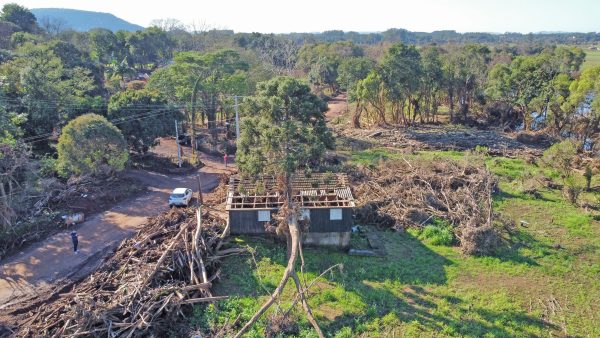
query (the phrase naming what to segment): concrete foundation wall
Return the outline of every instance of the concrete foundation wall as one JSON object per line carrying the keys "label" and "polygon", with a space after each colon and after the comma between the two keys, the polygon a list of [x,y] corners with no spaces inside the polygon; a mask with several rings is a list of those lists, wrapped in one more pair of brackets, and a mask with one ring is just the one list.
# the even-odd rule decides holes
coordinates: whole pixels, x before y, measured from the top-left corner
{"label": "concrete foundation wall", "polygon": [[309,232],[304,234],[303,235],[303,243],[307,245],[330,246],[344,248],[348,247],[350,244],[351,232],[327,232],[313,233]]}

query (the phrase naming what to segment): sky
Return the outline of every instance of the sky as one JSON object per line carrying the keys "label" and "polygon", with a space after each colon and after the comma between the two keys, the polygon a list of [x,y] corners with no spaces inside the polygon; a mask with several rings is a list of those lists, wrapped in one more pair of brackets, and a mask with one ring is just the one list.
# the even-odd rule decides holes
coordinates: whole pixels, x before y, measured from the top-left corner
{"label": "sky", "polygon": [[0,4],[15,2],[29,8],[69,8],[104,12],[108,12],[135,24],[146,26],[154,19],[176,18],[186,24],[194,23],[212,28],[231,29],[237,32],[283,33],[294,32],[320,32],[328,30],[371,32],[383,31],[389,28],[403,28],[413,31],[431,32],[437,30],[455,30],[459,32],[522,32],[600,32],[600,0],[428,0],[396,1],[374,0],[299,0],[295,1],[271,0],[121,0],[0,0]]}

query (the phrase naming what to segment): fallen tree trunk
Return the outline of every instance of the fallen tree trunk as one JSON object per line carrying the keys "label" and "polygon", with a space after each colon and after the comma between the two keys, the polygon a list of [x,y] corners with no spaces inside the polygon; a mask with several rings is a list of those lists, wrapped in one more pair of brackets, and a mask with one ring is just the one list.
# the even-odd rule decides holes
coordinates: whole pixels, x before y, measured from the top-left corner
{"label": "fallen tree trunk", "polygon": [[281,209],[279,213],[283,215],[283,221],[278,228],[278,232],[285,234],[286,238],[288,262],[283,274],[282,278],[277,286],[268,299],[252,317],[237,333],[234,337],[239,338],[253,326],[256,322],[272,305],[280,296],[290,278],[294,280],[304,312],[305,312],[309,321],[317,333],[319,337],[323,338],[324,336],[319,326],[314,317],[305,297],[305,293],[306,289],[302,287],[295,268],[298,257],[302,255],[301,250],[301,232],[298,225],[299,209],[293,206],[291,200],[291,186],[289,176],[286,175],[284,191],[286,191],[286,207]]}

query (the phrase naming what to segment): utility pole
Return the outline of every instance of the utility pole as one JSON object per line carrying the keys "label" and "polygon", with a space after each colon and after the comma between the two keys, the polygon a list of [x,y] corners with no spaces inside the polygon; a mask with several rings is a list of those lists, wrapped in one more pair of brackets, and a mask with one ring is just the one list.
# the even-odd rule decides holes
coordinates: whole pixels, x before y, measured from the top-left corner
{"label": "utility pole", "polygon": [[239,139],[240,134],[239,121],[238,101],[238,95],[234,96],[235,104],[235,111],[236,129],[236,140]]}
{"label": "utility pole", "polygon": [[176,142],[177,144],[178,166],[180,169],[182,165],[181,154],[181,146],[179,142],[178,123],[178,122],[179,121],[175,120]]}

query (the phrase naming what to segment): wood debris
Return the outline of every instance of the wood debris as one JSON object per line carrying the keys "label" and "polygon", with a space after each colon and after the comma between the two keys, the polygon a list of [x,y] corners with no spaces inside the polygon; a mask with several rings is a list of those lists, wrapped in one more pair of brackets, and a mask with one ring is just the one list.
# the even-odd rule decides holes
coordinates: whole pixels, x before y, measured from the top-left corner
{"label": "wood debris", "polygon": [[478,166],[468,160],[461,162],[440,158],[431,160],[421,159],[386,161],[374,169],[362,168],[362,175],[354,175],[362,178],[357,184],[355,191],[360,207],[356,209],[357,222],[364,224],[373,224],[398,230],[410,227],[422,227],[432,222],[435,217],[445,220],[453,226],[455,236],[460,240],[461,250],[467,254],[490,254],[500,242],[494,225],[494,217],[492,206],[492,193],[497,187],[495,176],[489,173],[483,164]]}
{"label": "wood debris", "polygon": [[190,209],[175,209],[150,219],[147,225],[132,238],[125,241],[105,263],[89,277],[80,283],[37,306],[30,306],[26,312],[21,308],[12,310],[16,322],[14,335],[20,337],[38,336],[61,337],[91,336],[118,337],[166,336],[173,329],[174,323],[188,315],[192,304],[211,302],[228,298],[215,296],[210,292],[212,283],[219,278],[219,264],[223,257],[241,253],[244,249],[227,247],[225,241],[226,221],[207,210],[202,214],[201,227],[197,227],[198,210]]}

